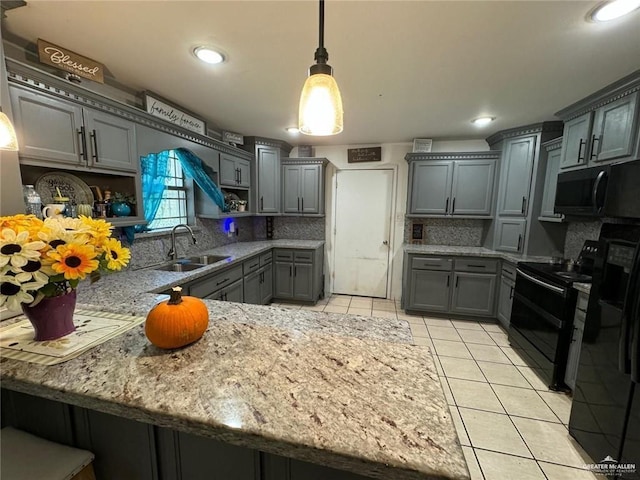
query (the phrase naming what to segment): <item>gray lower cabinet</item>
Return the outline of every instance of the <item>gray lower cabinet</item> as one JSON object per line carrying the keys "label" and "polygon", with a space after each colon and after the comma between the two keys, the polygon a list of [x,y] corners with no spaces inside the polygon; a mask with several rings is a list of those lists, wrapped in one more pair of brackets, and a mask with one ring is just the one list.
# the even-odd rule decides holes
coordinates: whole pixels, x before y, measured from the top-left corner
{"label": "gray lower cabinet", "polygon": [[135,124],[129,120],[97,110],[86,108],[75,103],[44,94],[31,91],[15,86],[10,86],[10,93],[21,158],[47,161],[47,166],[52,167],[51,161],[80,169],[96,169],[115,170],[123,172],[138,172],[138,160],[136,152]]}
{"label": "gray lower cabinet", "polygon": [[451,272],[443,271],[436,271],[412,269],[410,276],[408,302],[406,306],[406,310],[421,310],[439,312],[445,312],[449,311],[450,303],[450,294]]}
{"label": "gray lower cabinet", "polygon": [[560,138],[546,143],[543,145],[546,155],[546,168],[542,202],[540,209],[540,214],[537,220],[546,221],[561,221],[563,217],[562,214],[555,214],[554,209],[558,176],[560,169],[561,158],[563,153],[561,147],[563,139]]}
{"label": "gray lower cabinet", "polygon": [[271,262],[272,257],[271,253],[267,253],[244,262],[245,269],[244,284],[244,303],[257,304],[268,304],[273,296],[273,270]]}
{"label": "gray lower cabinet", "polygon": [[502,274],[500,282],[498,306],[497,317],[504,328],[508,330],[510,324],[510,320],[515,284],[512,280]]}
{"label": "gray lower cabinet", "polygon": [[273,298],[314,302],[319,299],[323,290],[323,277],[322,273],[323,257],[322,249],[308,250],[274,249]]}
{"label": "gray lower cabinet", "polygon": [[244,303],[255,304],[261,304],[260,291],[261,271],[256,271],[244,277]]}
{"label": "gray lower cabinet", "polygon": [[510,218],[499,218],[497,224],[497,229],[496,250],[518,253],[523,252],[525,231],[526,223],[526,219]]}
{"label": "gray lower cabinet", "polygon": [[190,296],[201,298],[217,300],[242,302],[243,296],[243,272],[242,265],[238,265],[222,271],[192,282],[187,286]]}
{"label": "gray lower cabinet", "polygon": [[572,337],[567,360],[567,367],[565,373],[565,383],[574,391],[575,386],[580,358],[581,348],[586,316],[586,310],[588,303],[588,295],[582,292],[579,292],[574,318]]}
{"label": "gray lower cabinet", "polygon": [[497,279],[498,260],[470,257],[458,257],[452,258],[431,256],[416,254],[405,254],[405,266],[403,290],[403,307],[409,311],[421,311],[439,313],[450,313],[466,316],[481,316],[490,317],[494,316]]}
{"label": "gray lower cabinet", "polygon": [[536,136],[526,136],[507,140],[502,162],[501,187],[498,209],[498,214],[502,216],[516,216],[523,217],[527,215],[536,142]]}
{"label": "gray lower cabinet", "polygon": [[273,268],[271,262],[269,264],[261,268],[260,293],[260,303],[264,305],[270,303],[273,296]]}
{"label": "gray lower cabinet", "polygon": [[453,290],[451,308],[452,312],[464,315],[469,315],[492,316],[494,311],[494,307],[496,287],[496,274],[488,274],[464,272],[454,272]]}

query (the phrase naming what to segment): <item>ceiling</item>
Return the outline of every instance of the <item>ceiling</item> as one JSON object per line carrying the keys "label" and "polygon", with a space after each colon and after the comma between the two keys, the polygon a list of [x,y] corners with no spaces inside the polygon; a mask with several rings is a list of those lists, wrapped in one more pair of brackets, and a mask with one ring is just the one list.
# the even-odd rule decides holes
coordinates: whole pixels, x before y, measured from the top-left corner
{"label": "ceiling", "polygon": [[[554,118],[553,113],[640,68],[640,11],[606,25],[587,22],[584,17],[597,3],[590,1],[327,1],[325,8],[325,43],[342,95],[345,113],[343,133],[330,137],[291,136],[283,129],[296,125],[299,95],[318,42],[318,3],[314,1],[67,1],[27,1],[27,6],[8,11],[1,29],[34,43],[38,37],[104,63],[116,80],[136,90],[151,90],[203,117],[216,128],[286,140],[293,144],[332,145],[407,142],[415,138],[451,139],[464,138],[485,138],[496,131]],[[221,47],[229,60],[220,66],[202,64],[189,52],[200,43]],[[496,116],[497,120],[483,130],[471,124],[469,120],[482,115]]]}

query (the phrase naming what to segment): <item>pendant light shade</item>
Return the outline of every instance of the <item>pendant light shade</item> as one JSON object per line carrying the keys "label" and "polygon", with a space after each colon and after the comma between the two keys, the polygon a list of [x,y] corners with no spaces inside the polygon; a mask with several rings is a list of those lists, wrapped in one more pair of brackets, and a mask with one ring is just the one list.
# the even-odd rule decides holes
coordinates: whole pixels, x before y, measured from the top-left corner
{"label": "pendant light shade", "polygon": [[341,95],[331,67],[326,63],[328,59],[328,53],[324,47],[324,0],[320,0],[319,46],[315,53],[316,64],[311,66],[300,97],[299,112],[299,131],[307,135],[324,136],[339,134],[343,129],[343,111]]}
{"label": "pendant light shade", "polygon": [[4,114],[0,109],[0,150],[18,151],[18,144],[16,134],[12,124],[6,114]]}

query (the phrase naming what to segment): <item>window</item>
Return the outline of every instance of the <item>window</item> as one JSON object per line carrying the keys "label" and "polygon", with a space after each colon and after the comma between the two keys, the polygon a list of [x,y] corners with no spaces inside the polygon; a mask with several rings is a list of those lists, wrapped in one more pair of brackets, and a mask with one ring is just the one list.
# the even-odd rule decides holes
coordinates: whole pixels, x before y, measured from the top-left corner
{"label": "window", "polygon": [[154,218],[148,225],[149,230],[167,229],[179,224],[186,224],[188,219],[187,208],[187,197],[188,191],[180,162],[176,155],[174,150],[169,150],[167,175],[165,177],[165,187],[160,205]]}

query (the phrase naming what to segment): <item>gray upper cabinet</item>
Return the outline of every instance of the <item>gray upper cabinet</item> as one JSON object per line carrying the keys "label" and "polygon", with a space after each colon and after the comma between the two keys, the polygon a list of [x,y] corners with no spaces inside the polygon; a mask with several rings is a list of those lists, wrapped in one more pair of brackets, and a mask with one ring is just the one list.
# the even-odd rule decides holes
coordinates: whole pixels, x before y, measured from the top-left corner
{"label": "gray upper cabinet", "polygon": [[98,169],[115,170],[123,172],[137,172],[137,166],[135,128],[134,122],[44,94],[30,91],[11,85],[10,90],[14,119],[16,123],[21,157],[28,162],[30,159],[47,161],[48,166],[53,161],[80,169]]}
{"label": "gray upper cabinet", "polygon": [[282,194],[283,214],[322,214],[324,210],[324,167],[327,163],[327,159],[282,159]]}
{"label": "gray upper cabinet", "polygon": [[237,158],[231,155],[224,153],[220,153],[220,169],[219,182],[221,186],[226,186],[238,188],[249,188],[251,184],[250,181],[250,163],[248,160]]}
{"label": "gray upper cabinet", "polygon": [[592,138],[590,159],[596,162],[618,159],[632,155],[634,134],[637,129],[636,113],[638,104],[638,93],[635,92],[597,109],[595,113]]}
{"label": "gray upper cabinet", "polygon": [[525,235],[526,219],[510,218],[500,218],[497,223],[497,240],[496,249],[498,250],[516,253],[522,253],[524,247]]}
{"label": "gray upper cabinet", "polygon": [[491,215],[493,195],[493,188],[495,172],[495,160],[469,160],[465,161],[455,161],[454,165],[451,212],[454,215],[472,215],[487,216]]}
{"label": "gray upper cabinet", "polygon": [[631,74],[601,89],[554,114],[565,122],[565,127],[561,168],[594,166],[603,162],[623,161],[637,158],[640,153],[640,103],[639,99],[640,81],[640,69]]}
{"label": "gray upper cabinet", "polygon": [[405,158],[410,164],[408,199],[408,211],[411,216],[439,217],[450,216],[490,218],[493,210],[494,184],[496,165],[500,152],[488,151],[482,152],[448,153],[410,153]]}
{"label": "gray upper cabinet", "polygon": [[564,169],[584,165],[587,163],[588,143],[593,120],[593,113],[589,112],[565,123],[561,154],[561,168]]}
{"label": "gray upper cabinet", "polygon": [[540,213],[538,220],[545,221],[553,221],[555,222],[563,220],[563,215],[554,213],[554,208],[558,176],[560,169],[563,149],[562,151],[561,147],[564,143],[559,139],[547,143],[544,146],[547,160],[543,195]]}
{"label": "gray upper cabinet", "polygon": [[411,163],[412,171],[411,200],[410,213],[414,214],[439,215],[444,215],[448,213],[451,194],[451,186],[453,175],[453,162],[449,161],[421,161]]}
{"label": "gray upper cabinet", "polygon": [[280,156],[279,149],[272,147],[260,146],[256,148],[257,181],[257,198],[258,204],[257,209],[258,213],[280,213]]}
{"label": "gray upper cabinet", "polygon": [[501,181],[501,192],[498,210],[499,215],[526,217],[529,198],[536,139],[535,135],[507,140],[503,159]]}

